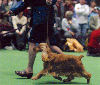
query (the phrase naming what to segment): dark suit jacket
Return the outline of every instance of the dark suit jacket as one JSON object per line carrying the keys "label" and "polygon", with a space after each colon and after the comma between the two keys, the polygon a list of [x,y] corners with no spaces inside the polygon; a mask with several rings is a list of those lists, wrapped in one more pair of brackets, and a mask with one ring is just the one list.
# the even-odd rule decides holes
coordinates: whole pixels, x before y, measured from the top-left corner
{"label": "dark suit jacket", "polygon": [[33,14],[32,18],[33,20],[33,24],[41,24],[42,23],[47,22],[48,19],[50,23],[53,24],[54,22],[54,10],[53,6],[56,2],[56,0],[52,0],[52,5],[48,5],[46,4],[46,0],[24,0],[24,2],[23,2],[18,6],[14,8],[11,9],[11,11],[15,14],[17,14],[22,11],[29,6],[32,8],[32,16]]}

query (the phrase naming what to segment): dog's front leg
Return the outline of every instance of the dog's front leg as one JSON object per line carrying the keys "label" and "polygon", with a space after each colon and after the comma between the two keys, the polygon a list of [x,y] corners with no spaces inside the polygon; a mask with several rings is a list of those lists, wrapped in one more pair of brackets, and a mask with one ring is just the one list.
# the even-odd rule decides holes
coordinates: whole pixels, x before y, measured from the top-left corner
{"label": "dog's front leg", "polygon": [[30,79],[35,80],[36,80],[47,74],[48,70],[44,69],[41,71],[35,76]]}

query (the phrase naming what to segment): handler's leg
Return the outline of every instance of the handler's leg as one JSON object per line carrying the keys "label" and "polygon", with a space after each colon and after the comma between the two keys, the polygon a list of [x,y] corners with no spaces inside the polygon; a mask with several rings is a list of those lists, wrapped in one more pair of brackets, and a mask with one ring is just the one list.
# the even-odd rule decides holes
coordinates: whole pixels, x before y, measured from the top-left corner
{"label": "handler's leg", "polygon": [[28,61],[28,65],[26,71],[29,72],[33,72],[33,65],[35,60],[36,54],[36,52],[32,49],[36,46],[35,45],[34,43],[29,43],[29,49],[28,54],[29,52],[29,56],[28,59],[29,57]]}
{"label": "handler's leg", "polygon": [[53,45],[52,47],[51,45],[51,49],[55,51],[60,54],[64,54],[61,49],[57,46]]}
{"label": "handler's leg", "polygon": [[15,71],[16,74],[22,77],[24,77],[31,78],[33,74],[33,65],[35,60],[36,54],[36,52],[32,49],[36,46],[35,45],[34,43],[29,43],[29,55],[28,64],[27,68],[23,71]]}

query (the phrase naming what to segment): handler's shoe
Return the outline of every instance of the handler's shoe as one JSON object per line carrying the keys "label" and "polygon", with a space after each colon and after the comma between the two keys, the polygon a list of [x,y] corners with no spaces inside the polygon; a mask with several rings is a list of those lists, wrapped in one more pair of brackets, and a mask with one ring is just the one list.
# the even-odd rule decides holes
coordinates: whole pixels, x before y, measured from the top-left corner
{"label": "handler's shoe", "polygon": [[24,70],[25,71],[15,71],[15,75],[16,74],[19,76],[23,77],[27,77],[29,79],[32,77],[33,73],[28,73]]}

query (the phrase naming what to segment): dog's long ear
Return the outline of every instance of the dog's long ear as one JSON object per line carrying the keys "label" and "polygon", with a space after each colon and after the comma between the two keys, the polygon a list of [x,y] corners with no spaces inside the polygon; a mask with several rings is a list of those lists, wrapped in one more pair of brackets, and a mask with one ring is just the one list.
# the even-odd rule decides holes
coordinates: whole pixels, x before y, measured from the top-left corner
{"label": "dog's long ear", "polygon": [[40,51],[40,47],[38,46],[37,46],[33,48],[33,51],[38,52]]}
{"label": "dog's long ear", "polygon": [[47,51],[47,52],[51,52],[51,50],[48,44],[46,45]]}

